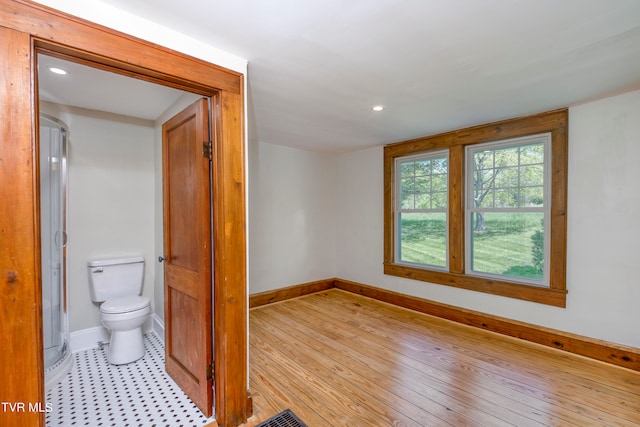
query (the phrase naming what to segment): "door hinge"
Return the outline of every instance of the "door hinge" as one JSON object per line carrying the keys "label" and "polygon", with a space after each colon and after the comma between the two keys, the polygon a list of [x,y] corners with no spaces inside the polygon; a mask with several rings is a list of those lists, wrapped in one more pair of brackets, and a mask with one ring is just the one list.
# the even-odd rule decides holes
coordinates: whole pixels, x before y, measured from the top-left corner
{"label": "door hinge", "polygon": [[212,158],[212,141],[204,141],[203,144],[203,157],[207,158],[211,160]]}
{"label": "door hinge", "polygon": [[209,364],[208,364],[206,368],[206,372],[207,380],[210,380],[215,381],[215,368],[213,363]]}

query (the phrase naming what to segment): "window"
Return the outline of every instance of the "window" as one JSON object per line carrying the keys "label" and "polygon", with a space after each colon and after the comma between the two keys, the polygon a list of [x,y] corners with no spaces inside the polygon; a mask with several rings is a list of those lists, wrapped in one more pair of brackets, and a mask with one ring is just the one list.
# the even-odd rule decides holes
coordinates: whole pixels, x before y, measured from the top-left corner
{"label": "window", "polygon": [[500,279],[504,276],[512,280],[539,286],[548,286],[548,276],[544,267],[549,252],[544,243],[548,241],[548,203],[545,196],[549,193],[549,180],[547,176],[550,162],[549,146],[550,134],[468,146],[465,154],[467,174],[466,185],[467,191],[465,203],[466,271],[471,275]]}
{"label": "window", "polygon": [[425,155],[398,158],[395,167],[397,188],[396,225],[399,238],[396,247],[396,258],[403,263],[428,265],[436,269],[448,269],[447,238],[448,171],[448,152],[438,151]]}
{"label": "window", "polygon": [[385,146],[385,221],[384,270],[387,274],[563,307],[566,302],[566,195],[567,173],[567,110],[562,110],[448,133]]}

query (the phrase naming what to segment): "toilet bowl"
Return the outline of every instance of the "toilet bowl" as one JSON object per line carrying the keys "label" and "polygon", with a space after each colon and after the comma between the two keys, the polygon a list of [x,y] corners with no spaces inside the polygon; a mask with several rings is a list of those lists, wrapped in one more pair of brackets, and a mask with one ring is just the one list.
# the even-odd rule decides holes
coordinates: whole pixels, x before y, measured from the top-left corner
{"label": "toilet bowl", "polygon": [[96,260],[88,262],[89,279],[91,298],[94,302],[101,302],[100,309],[101,322],[111,333],[107,359],[109,363],[119,365],[133,362],[143,357],[145,352],[142,326],[151,314],[150,298],[141,295],[143,281],[144,261],[143,257],[130,257],[104,260]]}
{"label": "toilet bowl", "polygon": [[150,299],[142,296],[129,296],[106,301],[100,306],[101,320],[102,324],[111,332],[110,344],[108,350],[107,359],[109,363],[119,365],[133,362],[143,357],[145,352],[142,326],[149,317],[151,313]]}

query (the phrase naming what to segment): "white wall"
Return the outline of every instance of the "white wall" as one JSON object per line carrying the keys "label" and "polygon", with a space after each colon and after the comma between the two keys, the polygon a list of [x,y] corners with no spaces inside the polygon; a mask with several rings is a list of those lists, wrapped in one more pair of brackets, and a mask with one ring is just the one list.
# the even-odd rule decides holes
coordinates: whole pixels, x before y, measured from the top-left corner
{"label": "white wall", "polygon": [[629,346],[640,347],[640,278],[637,267],[640,255],[640,193],[637,186],[640,181],[640,90],[569,109],[569,172],[567,308],[563,309],[529,302],[389,276],[383,275],[383,151],[381,147],[344,154],[338,158],[336,245],[338,277],[440,302]]}
{"label": "white wall", "polygon": [[640,347],[640,277],[638,267],[640,260],[640,169],[638,162],[640,158],[640,91],[629,93],[576,107],[570,110],[569,196],[568,258],[568,328],[615,342]]}
{"label": "white wall", "polygon": [[335,191],[337,183],[335,179],[335,156],[321,154],[270,144],[254,142],[250,144],[249,157],[249,292],[255,293],[327,278],[335,277]]}
{"label": "white wall", "polygon": [[146,260],[143,293],[154,301],[154,184],[155,180],[154,157],[154,131],[153,122],[85,109],[42,103],[41,110],[64,121],[69,127],[68,181],[68,244],[67,248],[68,268],[69,316],[70,332],[100,326],[99,304],[91,302],[86,263],[91,259],[138,255],[142,255]]}

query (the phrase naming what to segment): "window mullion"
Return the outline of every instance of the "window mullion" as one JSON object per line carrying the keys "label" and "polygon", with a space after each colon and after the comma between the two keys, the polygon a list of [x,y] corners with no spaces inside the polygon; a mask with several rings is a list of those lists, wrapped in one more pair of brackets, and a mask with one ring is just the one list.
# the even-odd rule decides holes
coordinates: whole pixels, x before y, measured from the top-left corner
{"label": "window mullion", "polygon": [[449,158],[449,185],[448,189],[449,201],[448,233],[449,249],[449,269],[451,273],[463,274],[465,262],[464,259],[464,237],[465,233],[464,220],[465,216],[464,207],[464,147],[460,145],[450,147]]}

